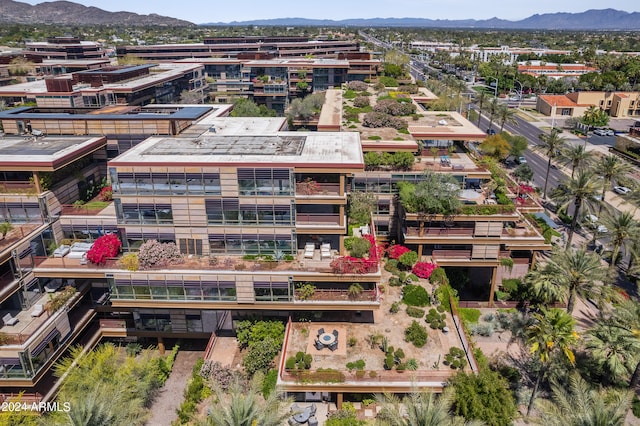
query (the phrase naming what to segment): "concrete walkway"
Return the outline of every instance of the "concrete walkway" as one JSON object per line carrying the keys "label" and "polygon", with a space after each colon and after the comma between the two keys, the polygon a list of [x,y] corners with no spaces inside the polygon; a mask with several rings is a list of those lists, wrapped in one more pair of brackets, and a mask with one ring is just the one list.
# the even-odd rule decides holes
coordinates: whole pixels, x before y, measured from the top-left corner
{"label": "concrete walkway", "polygon": [[164,386],[160,390],[156,396],[151,406],[151,417],[147,423],[147,426],[170,426],[172,421],[178,418],[176,412],[183,400],[183,394],[188,380],[191,376],[192,369],[198,359],[203,356],[203,352],[199,351],[179,351],[176,357],[172,371]]}

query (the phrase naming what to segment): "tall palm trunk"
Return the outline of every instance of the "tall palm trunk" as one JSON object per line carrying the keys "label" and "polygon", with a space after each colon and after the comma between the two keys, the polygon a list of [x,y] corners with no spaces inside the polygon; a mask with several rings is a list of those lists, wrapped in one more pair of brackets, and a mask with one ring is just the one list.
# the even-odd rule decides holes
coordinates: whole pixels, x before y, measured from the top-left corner
{"label": "tall palm trunk", "polygon": [[546,199],[547,193],[547,189],[550,171],[551,165],[551,157],[549,157],[548,162],[545,178],[545,181],[543,193],[543,198]]}
{"label": "tall palm trunk", "polygon": [[581,207],[582,201],[581,199],[577,199],[575,202],[575,206],[574,215],[572,219],[572,222],[569,231],[569,233],[565,247],[565,249],[569,249],[571,245],[572,240],[577,223],[577,219],[578,219]]}
{"label": "tall palm trunk", "polygon": [[482,105],[480,105],[478,109],[478,117],[477,126],[480,127],[480,124],[482,116]]}
{"label": "tall palm trunk", "polygon": [[572,314],[573,310],[574,310],[577,293],[575,287],[571,287],[569,291],[569,296],[567,306],[567,313]]}
{"label": "tall palm trunk", "polygon": [[640,381],[640,363],[639,361],[630,380],[629,386],[631,390],[635,390],[638,385]]}
{"label": "tall palm trunk", "polygon": [[529,417],[534,404],[534,403],[538,390],[542,377],[544,373],[544,370],[541,370],[539,373],[533,388],[530,400],[528,406],[526,416]]}

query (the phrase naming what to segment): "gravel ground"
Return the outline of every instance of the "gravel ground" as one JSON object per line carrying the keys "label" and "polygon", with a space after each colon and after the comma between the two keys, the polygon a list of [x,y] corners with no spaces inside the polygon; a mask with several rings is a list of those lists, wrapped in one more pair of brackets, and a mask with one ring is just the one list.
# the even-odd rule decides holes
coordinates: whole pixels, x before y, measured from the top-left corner
{"label": "gravel ground", "polygon": [[176,409],[178,409],[183,400],[183,393],[187,382],[191,375],[192,369],[198,358],[203,356],[203,351],[179,351],[176,357],[172,371],[164,386],[160,390],[153,403],[150,410],[151,414],[150,420],[147,422],[147,426],[170,426],[171,422],[177,419]]}

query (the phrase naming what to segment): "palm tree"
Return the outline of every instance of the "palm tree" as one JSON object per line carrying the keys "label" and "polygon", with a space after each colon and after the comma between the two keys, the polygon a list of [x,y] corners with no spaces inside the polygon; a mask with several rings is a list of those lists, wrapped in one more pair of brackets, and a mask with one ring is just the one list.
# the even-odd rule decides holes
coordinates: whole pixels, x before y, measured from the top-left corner
{"label": "palm tree", "polygon": [[82,392],[64,396],[64,400],[69,402],[71,410],[59,414],[59,419],[52,422],[57,425],[72,426],[117,425],[141,425],[145,423],[145,411],[140,409],[145,404],[141,397],[132,397],[125,383],[118,384],[99,384]]}
{"label": "palm tree", "polygon": [[477,124],[478,128],[480,126],[481,116],[483,108],[483,106],[485,102],[489,97],[489,95],[483,90],[481,90],[477,93],[476,100],[478,104],[478,120]]}
{"label": "palm tree", "polygon": [[619,214],[609,214],[602,217],[602,222],[609,232],[611,237],[611,243],[613,247],[611,262],[609,267],[611,271],[614,269],[621,249],[624,249],[625,254],[629,252],[632,244],[640,238],[640,223],[634,217],[634,213],[628,212],[623,212]]}
{"label": "palm tree", "polygon": [[558,153],[565,149],[567,141],[564,137],[559,136],[560,131],[556,129],[552,129],[550,134],[543,133],[539,135],[541,143],[534,148],[538,150],[548,157],[548,161],[543,192],[543,198],[546,198],[547,192],[547,185],[549,178],[549,174],[552,160],[558,156]]}
{"label": "palm tree", "polygon": [[530,352],[540,360],[541,366],[537,376],[527,410],[527,416],[529,416],[535,400],[540,383],[548,370],[550,365],[552,355],[559,352],[564,355],[571,364],[575,364],[575,355],[570,347],[578,340],[578,335],[574,330],[575,320],[567,313],[558,309],[543,310],[541,312],[533,314],[535,323],[527,328],[525,335],[526,340],[530,348]]}
{"label": "palm tree", "polygon": [[582,426],[587,425],[600,426],[621,426],[625,424],[625,418],[633,397],[633,393],[629,391],[621,392],[613,390],[609,391],[592,389],[586,381],[576,372],[570,376],[568,388],[557,383],[556,381],[552,382],[552,401],[542,399],[537,405],[541,415],[536,419],[536,423],[548,426]]}
{"label": "palm tree", "polygon": [[590,211],[594,210],[596,205],[600,203],[596,198],[599,192],[601,183],[594,176],[592,172],[584,170],[579,170],[576,176],[568,181],[566,185],[560,186],[554,190],[551,198],[558,203],[560,209],[568,212],[569,206],[573,205],[574,209],[573,216],[569,231],[569,235],[566,244],[566,248],[570,247],[575,229],[583,207]]}
{"label": "palm tree", "polygon": [[[612,318],[618,326],[622,327],[631,332],[636,338],[640,340],[640,304],[632,300],[624,300],[616,305],[614,312],[613,310]],[[629,387],[634,390],[640,382],[640,359],[636,358],[636,364],[629,382]]]}
{"label": "palm tree", "polygon": [[500,133],[503,133],[504,125],[507,123],[517,124],[517,120],[515,118],[517,111],[518,110],[510,108],[505,104],[501,104],[497,111],[497,117],[500,124]]}
{"label": "palm tree", "polygon": [[605,194],[607,189],[611,189],[611,184],[613,180],[619,180],[629,174],[632,170],[631,166],[623,160],[621,160],[617,155],[606,155],[608,156],[601,157],[595,165],[594,170],[597,175],[603,178],[604,182],[602,190],[602,196],[601,200],[605,202]]}
{"label": "palm tree", "polygon": [[465,425],[469,426],[474,425],[482,425],[483,423],[476,420],[470,421],[466,421],[462,418],[451,414],[451,410],[454,399],[454,390],[451,388],[445,388],[444,392],[437,397],[431,392],[421,392],[415,391],[400,400],[394,395],[377,396],[378,402],[382,404],[382,410],[377,418],[376,423],[385,426],[438,426],[443,425],[452,426]]}
{"label": "palm tree", "polygon": [[488,105],[487,108],[490,117],[490,121],[488,129],[492,129],[492,125],[495,118],[500,105],[497,98],[494,97]]}
{"label": "palm tree", "polygon": [[546,307],[553,303],[566,301],[568,296],[568,289],[558,283],[554,274],[550,269],[548,265],[540,266],[542,263],[538,263],[536,269],[530,271],[525,277],[525,282],[527,286],[529,297],[533,303],[539,303]]}
{"label": "palm tree", "polygon": [[234,382],[226,395],[218,386],[214,389],[216,396],[215,400],[206,419],[200,425],[205,426],[279,426],[286,423],[286,419],[291,415],[289,407],[290,401],[281,399],[277,392],[272,392],[266,400],[260,396],[260,390],[263,378],[263,374],[255,374],[249,387],[243,386],[238,382]]}
{"label": "palm tree", "polygon": [[633,371],[637,364],[637,353],[640,352],[640,340],[632,331],[617,324],[616,321],[610,318],[603,318],[597,322],[595,326],[587,331],[585,348],[589,351],[590,355],[602,366],[614,383],[620,379],[627,378]]}
{"label": "palm tree", "polygon": [[607,276],[607,271],[602,267],[600,257],[595,253],[587,252],[585,248],[576,250],[569,249],[561,250],[555,250],[550,257],[545,268],[550,279],[560,286],[565,288],[568,293],[567,313],[572,314],[575,304],[577,296],[585,298],[593,298],[598,296],[603,292],[602,287],[595,283],[605,280]]}
{"label": "palm tree", "polygon": [[573,178],[577,168],[588,168],[594,160],[594,155],[592,151],[586,151],[584,145],[573,145],[560,152],[561,163],[566,165],[570,165],[572,169],[571,178]]}

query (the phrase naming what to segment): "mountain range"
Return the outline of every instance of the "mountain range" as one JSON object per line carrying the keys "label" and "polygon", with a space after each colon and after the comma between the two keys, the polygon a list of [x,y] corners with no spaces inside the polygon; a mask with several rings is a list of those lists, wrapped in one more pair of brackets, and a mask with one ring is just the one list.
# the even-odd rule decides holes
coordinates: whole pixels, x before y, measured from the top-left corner
{"label": "mountain range", "polygon": [[95,25],[164,26],[195,26],[190,22],[169,17],[161,16],[156,14],[144,15],[128,12],[110,12],[94,7],[90,7],[67,1],[60,1],[46,2],[35,5],[9,0],[0,0],[0,24],[14,23],[19,24],[42,24]]}
{"label": "mountain range", "polygon": [[[225,22],[213,22],[200,25],[243,26],[249,25],[266,26],[342,26],[365,27],[413,27],[436,28],[518,29],[563,30],[640,30],[640,12],[628,12],[611,9],[589,10],[579,13],[558,13],[536,14],[519,21],[512,21],[496,18],[484,20],[467,19],[463,20],[446,20],[422,18],[383,18],[335,20],[298,18],[286,18]],[[0,0],[0,23],[35,24],[101,25],[160,26],[194,26],[195,24],[187,21],[155,14],[144,15],[128,12],[110,12],[94,7],[90,7],[67,1],[44,2],[36,5],[10,0]]]}
{"label": "mountain range", "polygon": [[420,18],[382,18],[360,19],[330,20],[321,20],[302,18],[290,18],[243,21],[236,21],[228,23],[210,23],[201,25],[235,25],[282,26],[343,26],[366,27],[412,27],[435,28],[466,28],[489,29],[530,29],[553,30],[636,30],[640,29],[640,12],[628,12],[611,9],[603,9],[601,10],[589,10],[579,13],[558,13],[536,14],[522,20],[514,21],[493,18],[485,20],[468,19],[464,20],[447,20]]}

